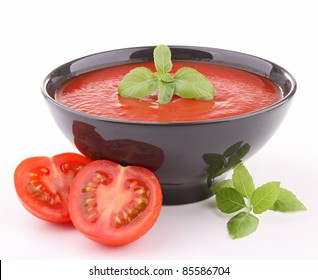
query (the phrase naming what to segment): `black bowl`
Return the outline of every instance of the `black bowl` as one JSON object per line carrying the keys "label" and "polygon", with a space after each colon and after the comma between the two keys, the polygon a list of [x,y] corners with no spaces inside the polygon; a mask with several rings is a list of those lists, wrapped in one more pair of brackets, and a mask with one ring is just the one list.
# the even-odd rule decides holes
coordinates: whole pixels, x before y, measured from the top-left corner
{"label": "black bowl", "polygon": [[296,91],[296,83],[294,78],[283,68],[269,61],[250,55],[227,50],[201,47],[183,46],[170,46],[173,59],[187,61],[202,61],[206,63],[230,66],[259,74],[275,82],[283,90],[283,99],[268,107],[258,111],[234,117],[214,120],[177,123],[158,123],[108,119],[87,114],[72,110],[58,103],[54,98],[55,90],[67,80],[73,77],[93,70],[142,61],[153,60],[153,46],[113,50],[91,55],[74,60],[59,67],[50,73],[45,79],[42,86],[42,91],[52,115],[65,136],[85,155],[95,159],[108,159],[124,165],[137,165],[146,167],[155,173],[162,185],[164,204],[182,204],[202,200],[212,195],[208,186],[207,181],[214,183],[224,178],[227,171],[259,151],[275,132],[281,123],[287,112]]}

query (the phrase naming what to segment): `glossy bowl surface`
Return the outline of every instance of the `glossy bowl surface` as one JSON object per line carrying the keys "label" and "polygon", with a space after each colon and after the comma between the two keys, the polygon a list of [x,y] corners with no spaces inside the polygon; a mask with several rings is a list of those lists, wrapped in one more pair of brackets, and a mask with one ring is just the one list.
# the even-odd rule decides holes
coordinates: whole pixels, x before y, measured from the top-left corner
{"label": "glossy bowl surface", "polygon": [[226,65],[255,73],[274,81],[283,91],[283,99],[268,107],[258,111],[234,117],[214,120],[177,123],[158,123],[107,119],[75,111],[64,106],[55,101],[54,96],[57,89],[66,81],[75,76],[98,69],[142,61],[153,60],[153,46],[148,46],[107,51],[76,59],[61,66],[52,71],[45,79],[42,86],[42,93],[53,117],[63,133],[84,155],[97,159],[109,159],[124,165],[140,165],[148,168],[156,174],[162,186],[165,205],[189,203],[205,199],[212,195],[207,185],[208,176],[214,182],[224,179],[225,175],[235,164],[248,158],[260,150],[275,132],[286,115],[296,90],[296,81],[286,70],[272,62],[247,54],[226,50],[202,47],[184,46],[170,46],[173,60],[190,61],[201,61],[205,63]]}

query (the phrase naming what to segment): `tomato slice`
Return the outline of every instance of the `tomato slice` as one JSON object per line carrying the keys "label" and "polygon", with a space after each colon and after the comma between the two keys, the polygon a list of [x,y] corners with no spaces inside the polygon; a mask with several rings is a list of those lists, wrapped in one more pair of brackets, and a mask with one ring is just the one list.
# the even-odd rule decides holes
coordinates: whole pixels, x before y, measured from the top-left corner
{"label": "tomato slice", "polygon": [[43,220],[57,223],[68,222],[70,219],[68,208],[68,200],[70,184],[77,173],[85,165],[91,161],[90,159],[78,154],[72,153],[64,153],[50,157],[33,157],[23,160],[17,167],[14,174],[14,182],[17,194],[21,202],[26,209],[35,216]]}
{"label": "tomato slice", "polygon": [[114,246],[126,244],[139,238],[147,232],[155,223],[159,215],[162,204],[162,192],[159,182],[153,173],[149,170],[143,167],[135,166],[122,166],[116,163],[106,160],[96,160],[86,165],[77,175],[71,184],[69,198],[69,208],[71,219],[74,225],[83,235],[96,242]]}

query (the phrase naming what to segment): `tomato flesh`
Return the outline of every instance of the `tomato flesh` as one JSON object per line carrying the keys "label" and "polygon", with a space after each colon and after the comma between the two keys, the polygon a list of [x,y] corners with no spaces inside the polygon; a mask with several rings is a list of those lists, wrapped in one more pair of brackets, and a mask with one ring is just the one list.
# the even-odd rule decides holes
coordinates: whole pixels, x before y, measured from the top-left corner
{"label": "tomato flesh", "polygon": [[70,218],[68,208],[68,200],[70,183],[81,168],[91,161],[90,159],[78,154],[72,153],[64,153],[50,157],[33,157],[23,160],[17,167],[14,174],[14,182],[17,194],[21,202],[26,209],[35,216],[43,220],[51,222],[61,223],[70,221]]}
{"label": "tomato flesh", "polygon": [[69,208],[71,219],[74,225],[82,234],[96,242],[113,246],[126,244],[139,238],[147,232],[155,223],[159,215],[162,204],[162,194],[159,182],[153,173],[149,170],[145,168],[136,166],[122,166],[116,163],[106,160],[96,160],[86,165],[77,175],[71,184],[69,198]]}

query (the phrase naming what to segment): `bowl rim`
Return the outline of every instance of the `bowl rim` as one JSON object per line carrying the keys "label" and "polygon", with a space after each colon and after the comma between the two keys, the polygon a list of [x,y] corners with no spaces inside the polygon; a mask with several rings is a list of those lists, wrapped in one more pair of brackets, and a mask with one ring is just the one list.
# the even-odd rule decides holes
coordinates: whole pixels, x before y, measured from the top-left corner
{"label": "bowl rim", "polygon": [[[88,58],[107,53],[123,51],[152,50],[157,46],[148,46],[132,47],[108,50],[91,54],[74,59],[57,67],[48,74],[42,82],[41,89],[42,94],[47,101],[63,110],[65,110],[82,118],[87,118],[93,121],[97,121],[122,124],[144,125],[157,126],[184,126],[206,124],[228,122],[247,118],[259,115],[270,111],[281,106],[291,100],[295,95],[297,88],[297,83],[294,77],[284,68],[270,61],[260,57],[246,53],[225,49],[198,46],[178,45],[169,45],[170,50],[177,49],[200,50],[219,51],[236,55],[240,55],[256,59],[265,63],[267,63],[281,70],[286,78],[290,83],[290,90],[278,101],[268,106],[258,110],[234,116],[206,120],[188,121],[155,122],[153,121],[144,121],[108,118],[82,112],[72,109],[56,101],[47,91],[47,85],[51,79],[53,74],[64,67]],[[228,65],[230,67],[235,67],[242,70],[248,71],[255,74],[260,74],[246,68]],[[100,67],[95,69],[90,69],[88,72],[104,68],[106,67]],[[121,64],[116,64],[116,66],[128,64],[126,62]],[[72,78],[72,75],[65,80]],[[192,62],[196,60],[188,60]],[[138,62],[138,60],[132,62]],[[80,74],[86,73],[84,72]]]}

